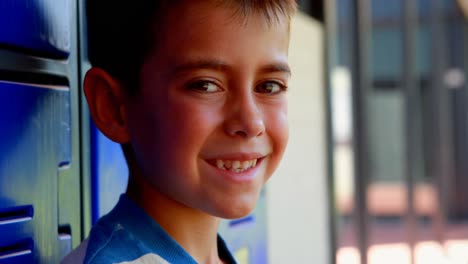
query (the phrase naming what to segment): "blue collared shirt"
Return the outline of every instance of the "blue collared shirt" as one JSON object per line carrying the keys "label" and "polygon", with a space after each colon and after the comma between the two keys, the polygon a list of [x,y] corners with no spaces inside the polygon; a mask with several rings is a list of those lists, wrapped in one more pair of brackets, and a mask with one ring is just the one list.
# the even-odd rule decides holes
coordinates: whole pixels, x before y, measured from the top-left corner
{"label": "blue collared shirt", "polygon": [[[131,264],[144,263],[156,263],[160,264],[173,263],[177,264],[180,263],[197,263],[181,246],[164,231],[162,227],[149,216],[145,211],[132,201],[124,194],[122,194],[117,204],[110,213],[102,217],[92,229],[89,238],[85,241],[84,246],[80,246],[82,252],[86,252],[83,263],[90,264],[125,263]],[[236,263],[228,249],[222,238],[218,234],[218,253],[221,259],[227,263]],[[72,256],[67,257],[62,263],[73,263],[66,260],[76,258]]]}

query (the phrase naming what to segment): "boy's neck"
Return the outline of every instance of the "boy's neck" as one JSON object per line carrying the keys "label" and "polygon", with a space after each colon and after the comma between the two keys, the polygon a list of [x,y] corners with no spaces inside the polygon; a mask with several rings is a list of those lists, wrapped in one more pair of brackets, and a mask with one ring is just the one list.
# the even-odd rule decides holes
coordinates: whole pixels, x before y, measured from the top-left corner
{"label": "boy's neck", "polygon": [[160,193],[147,183],[142,184],[140,176],[131,176],[126,194],[131,199],[141,207],[180,245],[199,263],[222,263],[218,257],[217,235],[220,219],[205,213],[201,211],[190,208]]}

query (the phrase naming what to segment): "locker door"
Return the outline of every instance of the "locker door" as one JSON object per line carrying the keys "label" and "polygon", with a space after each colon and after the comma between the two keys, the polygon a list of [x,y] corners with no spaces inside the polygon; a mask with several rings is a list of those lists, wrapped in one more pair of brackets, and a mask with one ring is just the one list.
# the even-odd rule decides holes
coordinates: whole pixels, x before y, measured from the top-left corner
{"label": "locker door", "polygon": [[56,263],[81,240],[80,171],[79,147],[78,90],[76,14],[76,1],[72,0],[55,1],[51,0],[5,0],[0,2],[0,250],[0,263]]}

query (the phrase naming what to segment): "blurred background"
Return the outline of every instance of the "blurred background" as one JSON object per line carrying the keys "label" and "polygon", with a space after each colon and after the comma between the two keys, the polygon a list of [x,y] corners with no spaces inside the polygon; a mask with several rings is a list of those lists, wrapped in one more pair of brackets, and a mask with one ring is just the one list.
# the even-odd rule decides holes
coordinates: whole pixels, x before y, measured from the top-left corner
{"label": "blurred background", "polygon": [[331,171],[331,200],[336,263],[466,263],[468,259],[468,221],[467,112],[468,108],[466,79],[467,65],[467,25],[464,11],[468,2],[451,0],[415,0],[393,1],[371,0],[366,1],[326,0],[326,11],[328,96],[331,121],[330,145]]}
{"label": "blurred background", "polygon": [[[241,264],[328,263],[346,264],[423,263],[447,264],[468,263],[468,156],[468,87],[466,81],[468,62],[468,0],[299,0],[299,13],[292,19],[289,61],[293,72],[289,92],[290,141],[282,163],[262,192],[257,208],[248,217],[223,222],[220,231]],[[110,210],[126,187],[128,172],[119,146],[105,138],[93,125],[82,92],[82,80],[89,67],[86,42],[86,20],[83,0],[0,0],[0,263],[57,263],[83,240],[96,220]]]}

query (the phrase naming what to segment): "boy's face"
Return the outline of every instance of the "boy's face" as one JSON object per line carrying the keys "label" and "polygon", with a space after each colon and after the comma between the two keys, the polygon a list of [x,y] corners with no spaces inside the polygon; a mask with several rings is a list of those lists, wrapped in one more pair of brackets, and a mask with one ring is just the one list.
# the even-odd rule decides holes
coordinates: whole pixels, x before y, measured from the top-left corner
{"label": "boy's face", "polygon": [[130,135],[137,162],[145,177],[157,191],[183,205],[223,218],[235,218],[245,216],[253,209],[262,186],[276,168],[283,154],[288,138],[286,87],[290,76],[287,60],[289,36],[288,22],[285,17],[280,23],[267,24],[263,14],[254,14],[245,21],[237,17],[227,8],[213,6],[205,1],[187,1],[185,5],[172,9],[164,20],[164,28],[158,32],[158,45],[143,65],[140,78],[141,88],[139,95],[133,99],[127,112]]}

